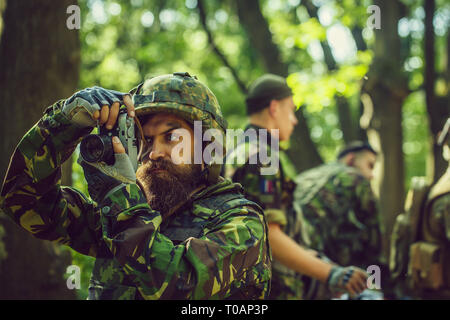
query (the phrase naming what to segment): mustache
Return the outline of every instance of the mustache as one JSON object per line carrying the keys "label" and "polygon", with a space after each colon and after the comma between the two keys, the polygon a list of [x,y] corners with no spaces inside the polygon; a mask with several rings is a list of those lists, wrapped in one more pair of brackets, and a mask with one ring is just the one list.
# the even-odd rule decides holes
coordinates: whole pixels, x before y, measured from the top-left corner
{"label": "mustache", "polygon": [[161,159],[159,160],[153,161],[147,164],[146,167],[145,171],[150,174],[155,170],[164,170],[172,172],[175,171],[174,164],[167,160]]}
{"label": "mustache", "polygon": [[[202,172],[201,167],[197,165],[189,166],[184,167],[184,166],[177,165],[166,159],[159,159],[154,161],[150,161],[144,164],[136,173],[138,180],[149,184],[156,183],[156,181],[164,181],[166,182],[171,181],[174,183],[180,183],[186,186],[191,186],[196,184],[200,180],[202,176]],[[165,174],[160,176],[157,171],[160,170],[164,170]]]}

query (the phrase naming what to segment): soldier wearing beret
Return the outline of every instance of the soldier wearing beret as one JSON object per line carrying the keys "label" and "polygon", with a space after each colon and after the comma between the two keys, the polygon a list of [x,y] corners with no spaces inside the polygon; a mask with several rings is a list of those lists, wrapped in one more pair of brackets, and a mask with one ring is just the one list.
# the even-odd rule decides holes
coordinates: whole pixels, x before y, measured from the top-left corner
{"label": "soldier wearing beret", "polygon": [[[242,138],[235,150],[227,154],[226,166],[227,172],[226,176],[243,185],[247,197],[256,202],[262,207],[269,225],[269,241],[273,256],[273,275],[270,299],[301,299],[303,294],[301,275],[304,274],[315,278],[326,284],[332,290],[338,292],[346,291],[356,295],[365,288],[366,273],[358,268],[350,267],[345,268],[324,261],[316,257],[316,253],[309,251],[300,245],[301,241],[301,232],[300,222],[296,213],[293,209],[293,193],[295,185],[286,173],[286,158],[282,150],[278,151],[272,144],[274,137],[276,141],[288,141],[295,127],[298,123],[295,114],[296,107],[293,101],[292,92],[285,79],[279,76],[271,74],[266,74],[257,79],[250,85],[246,102],[250,125],[246,127],[246,132],[252,129],[258,131],[264,129],[268,132],[267,137],[259,137],[258,141]],[[262,169],[267,169],[268,164],[261,161],[252,164],[252,154],[257,153],[263,148],[268,154],[274,154],[279,167],[274,174],[262,174]],[[243,164],[235,160],[244,152],[247,160]]]}

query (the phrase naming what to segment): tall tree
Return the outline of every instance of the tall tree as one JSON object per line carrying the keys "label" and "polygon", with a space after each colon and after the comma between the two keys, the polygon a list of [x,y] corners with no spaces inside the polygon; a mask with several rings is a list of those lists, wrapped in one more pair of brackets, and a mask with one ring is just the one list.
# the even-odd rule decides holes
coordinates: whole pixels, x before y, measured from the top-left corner
{"label": "tall tree", "polygon": [[245,83],[241,79],[238,74],[237,70],[233,67],[231,65],[228,60],[225,56],[223,52],[220,50],[215,42],[212,32],[209,28],[207,22],[207,15],[204,0],[198,0],[198,9],[200,21],[206,33],[207,33],[208,41],[214,52],[219,58],[224,65],[229,69],[240,90],[245,94],[247,93],[247,87]]}
{"label": "tall tree", "polygon": [[[0,119],[1,150],[0,167],[0,176],[4,177],[8,164],[8,160],[19,140],[32,125],[38,121],[46,107],[59,99],[70,96],[76,89],[78,84],[80,56],[80,47],[77,30],[68,30],[66,22],[69,16],[65,13],[68,7],[77,1],[67,0],[54,1],[50,0],[35,1],[31,0],[7,0],[4,15],[4,25],[0,45],[0,100],[3,106],[3,113]],[[70,261],[70,256],[62,254],[60,248],[49,243],[36,239],[21,229],[1,213],[0,222],[5,231],[4,242],[8,257],[0,263],[0,299],[61,299],[74,298],[74,294],[67,289],[63,276]]]}
{"label": "tall tree", "polygon": [[[252,45],[257,51],[267,72],[273,73],[285,77],[288,75],[288,65],[282,61],[280,51],[276,44],[273,42],[271,33],[267,22],[262,13],[260,5],[258,0],[253,0],[241,1],[237,0],[236,2],[239,19],[242,25],[248,34],[248,38]],[[311,138],[310,133],[304,113],[303,108],[299,108],[296,113],[299,123],[295,128],[291,140],[291,146],[288,152],[290,158],[298,171],[303,171],[323,163],[323,161],[314,143]]]}
{"label": "tall tree", "polygon": [[[438,97],[435,92],[435,87],[437,76],[435,58],[435,34],[433,24],[433,20],[436,7],[435,0],[428,0],[424,2],[425,16],[424,54],[425,58],[424,75],[424,84],[426,100],[426,107],[428,115],[432,140],[432,147],[429,164],[431,176],[435,182],[444,173],[447,168],[447,163],[442,157],[442,148],[437,145],[437,137],[440,130],[441,130],[450,111],[449,101],[449,97]],[[447,31],[447,38],[449,36]]]}
{"label": "tall tree", "polygon": [[396,216],[403,209],[404,191],[404,161],[402,149],[402,105],[409,92],[405,75],[402,71],[403,62],[401,56],[400,40],[397,30],[398,20],[403,17],[403,4],[397,0],[386,1],[380,0],[375,0],[374,4],[380,8],[381,16],[381,29],[375,29],[374,58],[370,68],[367,81],[364,86],[364,90],[367,94],[365,106],[366,112],[369,116],[368,127],[368,135],[371,142],[381,151],[380,162],[381,179],[379,187],[380,201],[380,210],[384,226],[384,253],[387,258],[389,243],[389,239]]}
{"label": "tall tree", "polygon": [[[344,96],[340,95],[335,95],[334,99],[335,99],[337,114],[339,121],[341,130],[343,134],[343,138],[346,143],[359,139],[359,132],[355,119],[353,119],[349,102]],[[334,57],[330,46],[327,39],[323,40],[320,43],[324,56],[324,60],[328,70],[330,72],[336,71],[338,69],[338,65]],[[301,3],[305,6],[310,17],[319,20],[318,12],[318,8],[313,4],[311,0],[306,0]]]}

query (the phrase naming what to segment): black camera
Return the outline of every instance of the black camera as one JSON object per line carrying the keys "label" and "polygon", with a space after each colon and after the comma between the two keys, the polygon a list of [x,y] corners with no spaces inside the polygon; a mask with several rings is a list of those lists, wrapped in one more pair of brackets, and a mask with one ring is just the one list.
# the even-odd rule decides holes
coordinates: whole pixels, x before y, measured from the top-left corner
{"label": "black camera", "polygon": [[103,127],[99,127],[99,134],[91,134],[82,139],[80,146],[80,154],[84,161],[92,163],[103,162],[109,165],[114,165],[115,160],[112,142],[112,137],[117,136],[120,140],[133,165],[134,170],[137,171],[137,152],[138,150],[134,119],[127,116],[127,109],[120,109],[117,121],[114,127],[110,131]]}

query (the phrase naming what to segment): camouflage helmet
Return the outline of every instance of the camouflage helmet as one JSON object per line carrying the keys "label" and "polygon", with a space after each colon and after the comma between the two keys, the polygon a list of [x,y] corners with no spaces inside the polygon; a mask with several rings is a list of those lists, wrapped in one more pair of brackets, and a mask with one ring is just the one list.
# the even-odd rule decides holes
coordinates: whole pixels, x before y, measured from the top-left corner
{"label": "camouflage helmet", "polygon": [[[220,106],[216,97],[210,89],[204,84],[198,80],[196,76],[192,76],[186,72],[175,72],[177,73],[163,75],[151,78],[145,81],[131,91],[135,109],[136,116],[139,120],[148,115],[163,112],[175,114],[192,124],[196,121],[202,121],[202,130],[215,129],[220,130],[224,135],[227,125],[223,117]],[[207,175],[208,181],[213,182],[217,180],[222,165],[214,164],[207,166],[208,171]],[[225,154],[225,146],[221,145],[224,149],[222,154]]]}

